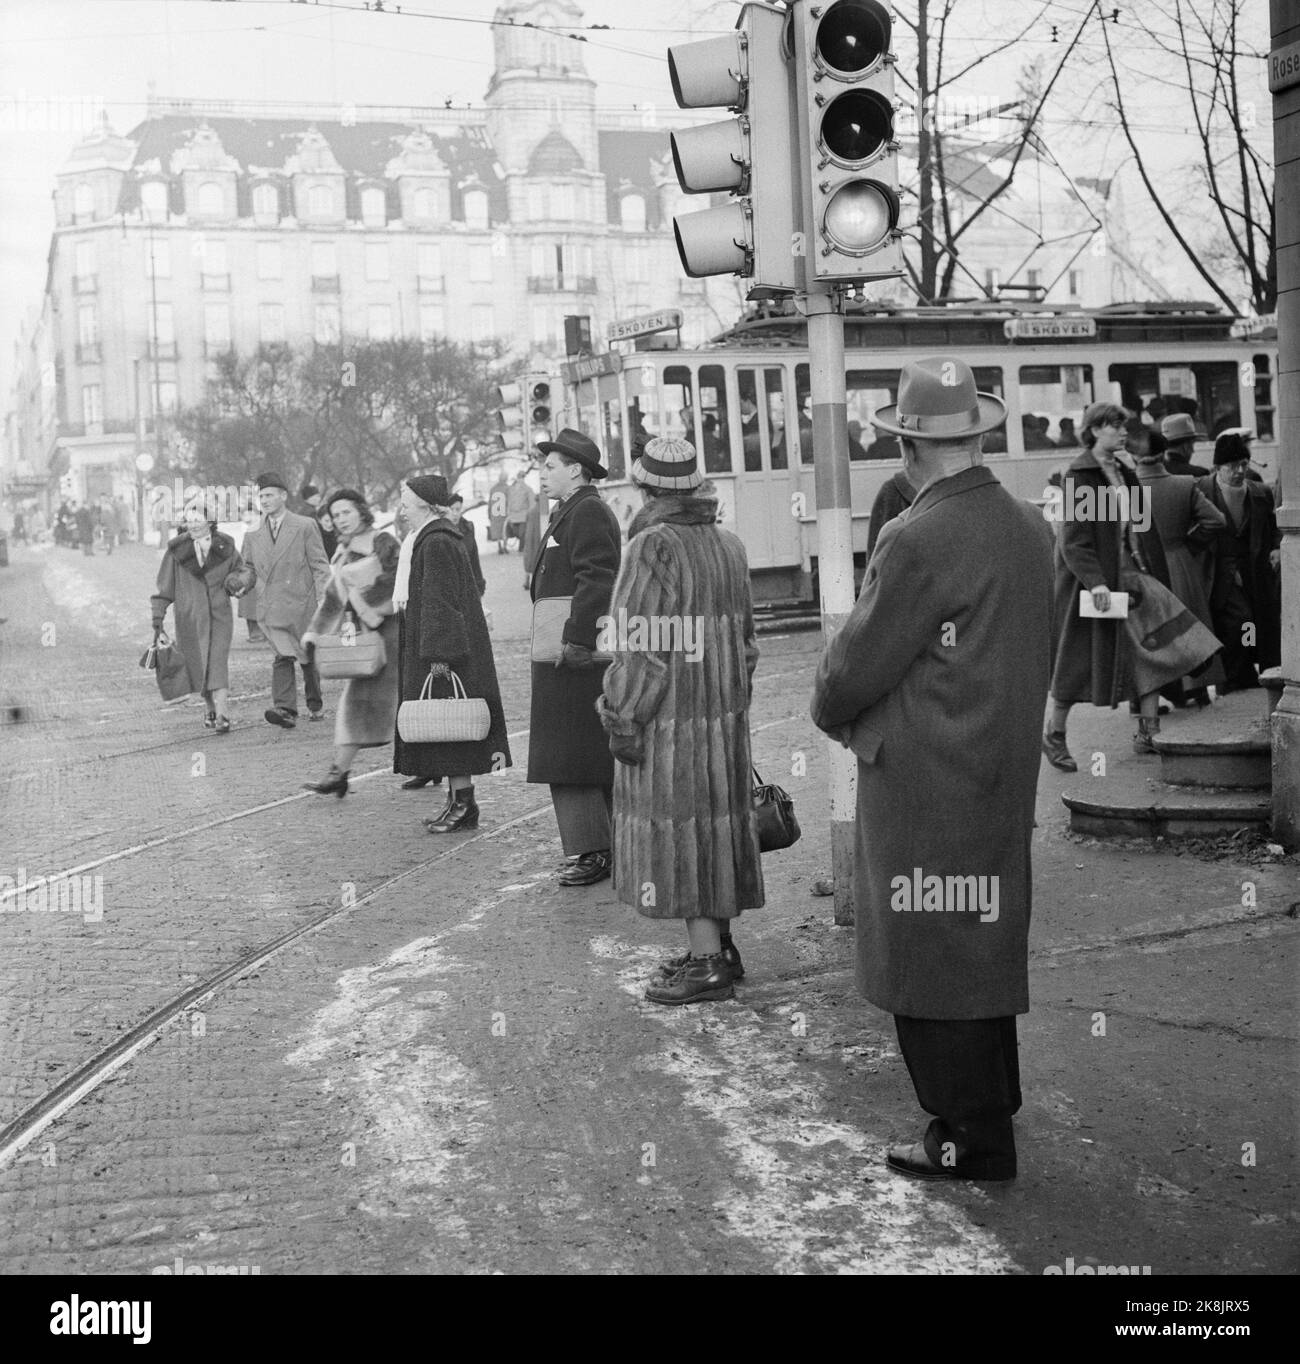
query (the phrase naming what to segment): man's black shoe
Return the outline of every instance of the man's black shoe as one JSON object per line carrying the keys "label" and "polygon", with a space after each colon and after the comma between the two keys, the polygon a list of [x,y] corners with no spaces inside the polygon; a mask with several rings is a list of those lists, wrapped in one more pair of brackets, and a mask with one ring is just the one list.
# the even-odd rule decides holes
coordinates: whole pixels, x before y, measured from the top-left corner
{"label": "man's black shoe", "polygon": [[612,868],[612,858],[609,850],[597,852],[591,852],[580,855],[572,865],[561,872],[558,878],[559,884],[566,886],[587,886],[595,884],[610,877]]}
{"label": "man's black shoe", "polygon": [[1016,1178],[1015,1158],[963,1156],[959,1148],[955,1150],[953,1163],[949,1165],[931,1159],[924,1142],[918,1142],[908,1147],[895,1147],[889,1151],[886,1162],[889,1168],[908,1177],[929,1181],[962,1180],[1006,1181]]}
{"label": "man's black shoe", "polygon": [[283,709],[275,708],[264,711],[264,718],[269,724],[288,729],[296,728],[296,718],[293,713]]}

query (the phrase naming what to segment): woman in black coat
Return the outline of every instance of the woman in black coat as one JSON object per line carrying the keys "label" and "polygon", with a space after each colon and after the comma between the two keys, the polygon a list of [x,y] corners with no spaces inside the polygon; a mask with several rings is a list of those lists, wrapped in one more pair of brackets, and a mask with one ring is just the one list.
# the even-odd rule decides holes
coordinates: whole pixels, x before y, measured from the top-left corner
{"label": "woman in black coat", "polygon": [[595,443],[577,431],[565,429],[553,442],[541,442],[538,448],[545,458],[541,479],[547,494],[556,504],[541,540],[530,587],[534,602],[549,598],[570,598],[568,617],[562,628],[562,651],[558,663],[533,663],[528,782],[549,784],[567,864],[558,878],[566,886],[586,886],[607,878],[611,873],[613,760],[596,711],[605,666],[594,659],[601,616],[607,616],[621,556],[621,536],[615,515],[590,482],[607,476]]}
{"label": "woman in black coat", "polygon": [[406,603],[401,618],[399,648],[401,701],[419,700],[426,680],[432,675],[431,700],[453,697],[452,672],[460,678],[467,696],[484,698],[489,708],[490,728],[484,740],[435,743],[408,743],[395,736],[394,771],[410,777],[449,778],[448,804],[440,815],[423,823],[431,833],[477,828],[479,812],[471,777],[512,766],[501,698],[485,616],[461,533],[448,514],[449,493],[444,477],[426,474],[407,481],[400,501],[414,540],[407,582],[395,584],[394,597]]}

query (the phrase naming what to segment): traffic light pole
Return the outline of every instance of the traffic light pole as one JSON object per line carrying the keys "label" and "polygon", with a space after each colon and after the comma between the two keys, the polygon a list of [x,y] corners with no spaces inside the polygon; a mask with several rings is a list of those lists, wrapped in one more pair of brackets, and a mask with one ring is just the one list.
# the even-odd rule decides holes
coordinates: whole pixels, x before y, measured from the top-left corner
{"label": "traffic light pole", "polygon": [[[844,623],[854,604],[852,525],[845,366],[844,320],[835,288],[817,285],[799,300],[800,310],[806,312],[810,365],[815,491],[817,507],[819,589],[824,642],[827,646]],[[831,819],[831,850],[834,885],[834,923],[845,926],[854,924],[854,852],[856,821],[856,762],[853,753],[834,740],[827,740]]]}

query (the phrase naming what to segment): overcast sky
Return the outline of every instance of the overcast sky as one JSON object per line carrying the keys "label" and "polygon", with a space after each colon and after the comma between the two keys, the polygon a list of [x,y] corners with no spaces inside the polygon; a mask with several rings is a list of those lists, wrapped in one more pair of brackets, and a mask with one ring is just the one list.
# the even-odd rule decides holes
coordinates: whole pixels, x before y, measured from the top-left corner
{"label": "overcast sky", "polygon": [[[363,118],[365,104],[481,104],[492,68],[492,0],[421,0],[397,13],[364,12],[361,0],[339,0],[333,4],[295,4],[288,0],[0,0],[0,389],[0,403],[7,405],[12,348],[20,320],[39,303],[50,234],[53,177],[77,139],[103,110],[116,130],[125,133],[141,119],[151,83],[157,94],[195,98],[354,104]],[[732,0],[588,0],[582,7],[585,25],[609,25],[609,31],[585,31],[584,53],[604,108],[675,110],[667,77],[665,47],[674,40],[730,30],[740,6]],[[1027,60],[1055,61],[1087,5],[1086,0],[1054,0],[1046,16],[1010,50],[974,71],[961,88],[970,97],[1004,98]],[[1095,99],[1087,109],[1094,122],[1081,128],[1071,111],[1061,109],[1043,128],[1055,153],[1076,174],[1105,174],[1128,155],[1113,120]],[[951,60],[963,65],[1020,29],[1039,9],[1028,0],[958,0]],[[1145,79],[1134,89],[1150,137],[1168,120],[1171,141],[1165,164],[1175,167],[1183,117],[1174,114],[1173,96]],[[1081,108],[1099,79],[1097,42],[1081,47],[1071,92]],[[1119,28],[1127,53],[1137,52],[1125,9]],[[1256,0],[1260,46],[1266,46],[1267,5]],[[907,72],[906,34],[899,28],[900,72]]]}

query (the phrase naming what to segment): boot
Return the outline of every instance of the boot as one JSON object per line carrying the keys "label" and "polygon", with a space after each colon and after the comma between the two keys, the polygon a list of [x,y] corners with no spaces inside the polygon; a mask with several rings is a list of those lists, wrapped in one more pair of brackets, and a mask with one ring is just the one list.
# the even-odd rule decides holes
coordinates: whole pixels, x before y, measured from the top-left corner
{"label": "boot", "polygon": [[1139,718],[1139,728],[1133,739],[1133,752],[1138,755],[1154,755],[1157,751],[1152,741],[1154,736],[1160,733],[1160,721],[1158,717],[1153,719]]}
{"label": "boot", "polygon": [[1070,773],[1077,772],[1078,768],[1066,745],[1066,737],[1063,731],[1058,732],[1046,731],[1042,737],[1042,750],[1051,765],[1061,771]]}
{"label": "boot", "polygon": [[479,808],[475,800],[473,785],[461,789],[451,794],[447,808],[436,820],[427,819],[422,822],[430,833],[447,833],[463,829],[467,830],[476,828],[479,820]]}
{"label": "boot", "polygon": [[723,953],[715,955],[689,958],[684,966],[664,983],[652,981],[646,990],[645,997],[648,1001],[666,1005],[679,1005],[698,1002],[728,999],[734,997],[733,976]]}
{"label": "boot", "polygon": [[336,765],[332,765],[327,775],[321,782],[313,783],[305,783],[303,789],[308,790],[321,794],[334,794],[341,798],[347,795],[349,772],[340,770]]}

